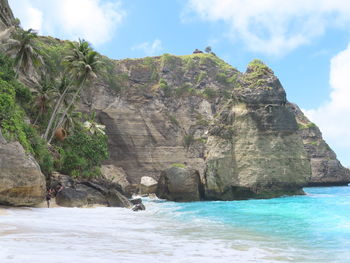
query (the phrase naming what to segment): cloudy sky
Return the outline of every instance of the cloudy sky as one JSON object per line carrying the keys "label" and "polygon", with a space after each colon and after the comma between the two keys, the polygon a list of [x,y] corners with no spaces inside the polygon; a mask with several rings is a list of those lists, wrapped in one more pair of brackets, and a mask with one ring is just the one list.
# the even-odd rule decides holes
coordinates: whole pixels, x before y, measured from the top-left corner
{"label": "cloudy sky", "polygon": [[42,35],[50,35],[64,39],[76,40],[80,37],[90,41],[100,53],[116,59],[149,56],[170,53],[178,55],[189,54],[196,48],[204,49],[208,44],[216,54],[243,72],[250,61],[255,58],[261,59],[273,69],[285,88],[290,101],[297,103],[320,128],[329,144],[333,148],[344,165],[350,166],[350,9],[350,1],[342,0],[182,0],[9,0],[16,17],[20,18],[23,27],[37,29]]}

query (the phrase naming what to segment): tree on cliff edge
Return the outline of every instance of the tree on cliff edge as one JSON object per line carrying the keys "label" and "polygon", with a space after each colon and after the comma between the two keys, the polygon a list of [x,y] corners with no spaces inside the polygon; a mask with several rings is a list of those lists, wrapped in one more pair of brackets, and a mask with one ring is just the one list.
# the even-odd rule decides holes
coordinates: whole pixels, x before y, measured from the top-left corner
{"label": "tree on cliff edge", "polygon": [[9,40],[4,43],[3,45],[7,54],[14,57],[14,60],[16,68],[16,78],[20,72],[24,72],[28,70],[32,66],[35,68],[37,68],[43,64],[43,61],[39,50],[36,46],[34,40],[38,37],[36,32],[32,29],[24,30],[18,27],[11,35]]}

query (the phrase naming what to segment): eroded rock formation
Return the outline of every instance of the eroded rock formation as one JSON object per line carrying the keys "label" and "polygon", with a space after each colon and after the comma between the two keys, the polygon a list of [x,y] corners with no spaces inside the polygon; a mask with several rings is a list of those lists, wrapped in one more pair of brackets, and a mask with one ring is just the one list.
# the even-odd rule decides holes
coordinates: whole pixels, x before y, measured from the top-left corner
{"label": "eroded rock formation", "polygon": [[44,175],[42,174],[39,166],[34,159],[30,155],[26,154],[22,146],[17,142],[7,143],[2,136],[0,131],[0,205],[21,206],[33,206],[41,203],[44,199],[46,191],[46,184]]}
{"label": "eroded rock formation", "polygon": [[236,199],[268,197],[302,193],[301,188],[306,185],[311,175],[310,163],[301,138],[298,132],[298,126],[293,113],[287,108],[286,94],[278,79],[268,67],[259,61],[252,61],[245,74],[241,73],[212,54],[196,54],[185,56],[174,56],[166,54],[160,57],[117,61],[112,62],[118,85],[114,86],[102,81],[84,92],[82,109],[87,111],[96,110],[100,121],[106,126],[111,156],[109,163],[123,168],[131,182],[138,183],[142,176],[159,177],[161,171],[174,164],[183,164],[198,171],[206,190],[206,198],[227,200]]}
{"label": "eroded rock formation", "polygon": [[13,15],[12,11],[8,3],[8,0],[0,0],[0,31],[2,31],[14,25],[15,25],[15,19]]}
{"label": "eroded rock formation", "polygon": [[289,103],[288,108],[295,114],[299,126],[298,133],[301,137],[303,141],[305,149],[310,159],[312,171],[312,176],[308,184],[310,186],[335,185],[347,185],[350,181],[350,170],[342,166],[333,150],[329,146],[324,140],[323,141],[321,130],[304,115],[297,105]]}

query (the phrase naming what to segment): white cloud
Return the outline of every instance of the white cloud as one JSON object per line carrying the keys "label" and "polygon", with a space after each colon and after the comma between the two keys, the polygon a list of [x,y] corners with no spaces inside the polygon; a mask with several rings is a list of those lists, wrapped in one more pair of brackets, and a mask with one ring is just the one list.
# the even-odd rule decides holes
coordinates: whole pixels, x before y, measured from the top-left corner
{"label": "white cloud", "polygon": [[20,18],[24,28],[33,28],[39,30],[41,34],[51,35],[62,38],[74,39],[83,38],[91,42],[96,45],[102,44],[109,41],[114,35],[116,30],[121,23],[125,15],[125,11],[121,8],[121,1],[101,0],[16,0],[10,0],[10,4],[16,16]]}
{"label": "white cloud", "polygon": [[152,43],[148,42],[144,42],[134,46],[130,49],[135,50],[140,50],[144,52],[147,56],[152,56],[157,55],[165,48],[163,48],[161,40],[157,39],[155,39]]}
{"label": "white cloud", "polygon": [[35,8],[30,7],[27,9],[28,13],[28,28],[32,28],[35,29],[40,30],[41,28],[42,23],[43,15],[41,11]]}
{"label": "white cloud", "polygon": [[343,160],[349,165],[350,163],[350,138],[349,134],[350,130],[350,54],[350,43],[347,48],[332,58],[331,62],[330,77],[330,82],[331,90],[329,102],[316,109],[308,110],[304,110],[305,114],[314,122],[319,126],[327,142],[336,149],[336,152],[344,152]]}
{"label": "white cloud", "polygon": [[225,33],[233,40],[239,40],[243,41],[244,45],[252,51],[275,55],[281,55],[293,50],[298,47],[309,43],[315,38],[324,34],[325,30],[330,26],[341,27],[345,28],[350,20],[350,1],[334,0],[257,0],[188,0],[188,4],[184,16],[184,21],[191,21],[190,17],[194,14],[199,16],[203,20],[212,22],[223,21],[227,24],[229,29]]}

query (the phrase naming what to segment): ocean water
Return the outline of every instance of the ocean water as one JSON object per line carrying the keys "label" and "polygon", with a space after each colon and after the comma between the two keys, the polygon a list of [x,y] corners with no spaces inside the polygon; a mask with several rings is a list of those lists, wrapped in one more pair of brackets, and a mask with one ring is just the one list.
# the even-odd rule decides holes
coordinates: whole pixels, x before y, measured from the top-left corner
{"label": "ocean water", "polygon": [[0,210],[0,262],[32,263],[53,262],[95,263],[134,262],[185,262],[218,262],[350,262],[350,187],[325,187],[323,188],[306,188],[307,195],[261,200],[177,203],[146,199],[145,203],[147,210],[143,212],[135,212],[121,208],[36,208],[8,209]]}

